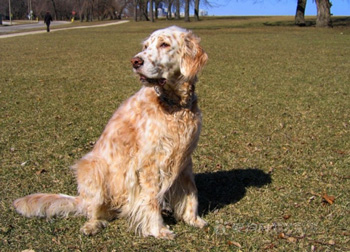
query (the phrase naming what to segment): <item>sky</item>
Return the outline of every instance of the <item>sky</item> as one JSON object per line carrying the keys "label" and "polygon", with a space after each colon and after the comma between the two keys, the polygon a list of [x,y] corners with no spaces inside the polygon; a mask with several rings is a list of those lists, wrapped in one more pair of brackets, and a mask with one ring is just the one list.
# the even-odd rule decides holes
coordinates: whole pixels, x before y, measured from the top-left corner
{"label": "sky", "polygon": [[[208,15],[225,16],[231,15],[235,16],[264,15],[289,15],[294,16],[296,11],[296,6],[297,0],[208,0],[214,7],[209,7],[202,4],[200,8],[208,11]],[[350,16],[350,0],[333,0],[332,2],[331,13],[335,16]],[[307,0],[307,3],[305,15],[309,15],[313,16],[317,14],[316,5],[314,0]],[[204,0],[200,1],[204,3]]]}

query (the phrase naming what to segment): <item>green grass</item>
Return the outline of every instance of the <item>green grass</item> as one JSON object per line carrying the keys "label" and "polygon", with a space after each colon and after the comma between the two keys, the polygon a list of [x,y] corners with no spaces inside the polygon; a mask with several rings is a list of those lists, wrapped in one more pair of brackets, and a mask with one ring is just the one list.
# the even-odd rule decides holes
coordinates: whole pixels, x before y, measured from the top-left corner
{"label": "green grass", "polygon": [[[0,42],[0,151],[1,155],[0,247],[0,251],[20,251],[26,249],[38,251],[310,251],[349,251],[350,229],[350,73],[350,30],[347,24],[332,29],[300,28],[288,25],[291,19],[283,17],[250,17],[212,19],[192,23],[159,21],[155,23],[129,23],[118,26],[60,32],[4,39]],[[74,176],[69,166],[91,149],[111,115],[120,103],[139,89],[140,84],[132,72],[129,59],[140,50],[140,42],[153,30],[172,24],[180,25],[191,29],[202,38],[202,44],[209,56],[209,62],[202,72],[197,88],[203,116],[203,129],[199,145],[193,157],[200,202],[200,213],[211,225],[204,230],[198,230],[181,223],[169,224],[178,236],[173,242],[139,237],[128,231],[125,220],[116,220],[95,237],[85,237],[78,231],[86,219],[82,217],[50,220],[24,218],[15,212],[12,206],[13,199],[35,192],[47,192],[77,194]],[[322,194],[334,196],[336,200],[331,205],[323,202]]]}

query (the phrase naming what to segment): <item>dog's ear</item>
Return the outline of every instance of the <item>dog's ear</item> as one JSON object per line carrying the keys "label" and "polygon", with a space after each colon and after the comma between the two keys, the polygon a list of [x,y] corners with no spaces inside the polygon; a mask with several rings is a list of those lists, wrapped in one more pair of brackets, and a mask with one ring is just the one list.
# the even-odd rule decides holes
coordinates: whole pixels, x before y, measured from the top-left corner
{"label": "dog's ear", "polygon": [[182,46],[182,51],[180,67],[181,74],[188,80],[191,80],[196,77],[197,74],[206,63],[208,59],[207,55],[199,44],[200,40],[200,38],[196,36],[191,32],[187,32],[189,33],[184,34],[184,43]]}

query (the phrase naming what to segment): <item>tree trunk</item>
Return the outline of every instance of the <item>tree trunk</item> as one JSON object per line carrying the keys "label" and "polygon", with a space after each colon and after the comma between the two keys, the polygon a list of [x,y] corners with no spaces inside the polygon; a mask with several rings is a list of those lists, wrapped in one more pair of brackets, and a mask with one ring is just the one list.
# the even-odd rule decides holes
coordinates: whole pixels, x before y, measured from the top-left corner
{"label": "tree trunk", "polygon": [[178,21],[180,18],[180,0],[174,0],[176,1],[175,6],[176,4],[176,17],[175,17]]}
{"label": "tree trunk", "polygon": [[54,10],[55,14],[55,19],[56,21],[58,17],[56,5],[54,0],[51,0]]}
{"label": "tree trunk", "polygon": [[150,21],[148,15],[148,0],[145,0],[143,4],[145,5],[141,6],[142,11],[144,19],[147,21]]}
{"label": "tree trunk", "polygon": [[173,2],[169,1],[167,15],[167,20],[168,20],[172,18],[172,3]]}
{"label": "tree trunk", "polygon": [[154,0],[150,0],[150,8],[149,15],[150,13],[151,22],[154,22],[154,17],[153,10],[154,4]]}
{"label": "tree trunk", "polygon": [[133,11],[133,16],[135,17],[133,17],[135,22],[137,22],[137,8],[138,4],[137,0],[133,0],[133,8],[134,6]]}
{"label": "tree trunk", "polygon": [[194,11],[195,21],[199,21],[199,0],[195,0],[195,6]]}
{"label": "tree trunk", "polygon": [[184,21],[186,22],[190,22],[189,14],[189,10],[190,0],[185,0],[185,17]]}
{"label": "tree trunk", "polygon": [[162,0],[154,0],[155,8],[155,19],[158,19],[158,14],[159,16],[158,9],[159,5],[161,1]]}
{"label": "tree trunk", "polygon": [[298,0],[296,12],[295,19],[295,24],[299,26],[304,26],[306,25],[305,20],[305,12],[306,4],[307,0]]}
{"label": "tree trunk", "polygon": [[128,4],[128,2],[126,1],[124,1],[124,4],[118,9],[118,13],[116,18],[120,20],[122,19],[122,16],[124,11]]}
{"label": "tree trunk", "polygon": [[155,11],[155,19],[158,19],[158,8],[156,6]]}
{"label": "tree trunk", "polygon": [[91,1],[91,6],[89,18],[89,21],[92,22],[94,18],[94,1],[93,3],[94,0]]}
{"label": "tree trunk", "polygon": [[332,27],[331,17],[330,8],[331,10],[331,5],[330,0],[316,0],[317,11],[316,26],[317,27]]}

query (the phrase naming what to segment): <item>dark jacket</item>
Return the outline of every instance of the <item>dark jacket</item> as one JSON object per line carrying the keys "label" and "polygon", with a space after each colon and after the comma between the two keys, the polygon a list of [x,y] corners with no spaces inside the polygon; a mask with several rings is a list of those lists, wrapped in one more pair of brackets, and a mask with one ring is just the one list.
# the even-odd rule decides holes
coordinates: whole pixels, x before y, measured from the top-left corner
{"label": "dark jacket", "polygon": [[51,20],[52,22],[52,17],[50,13],[46,13],[45,17],[44,18],[44,22],[48,25],[50,25]]}

